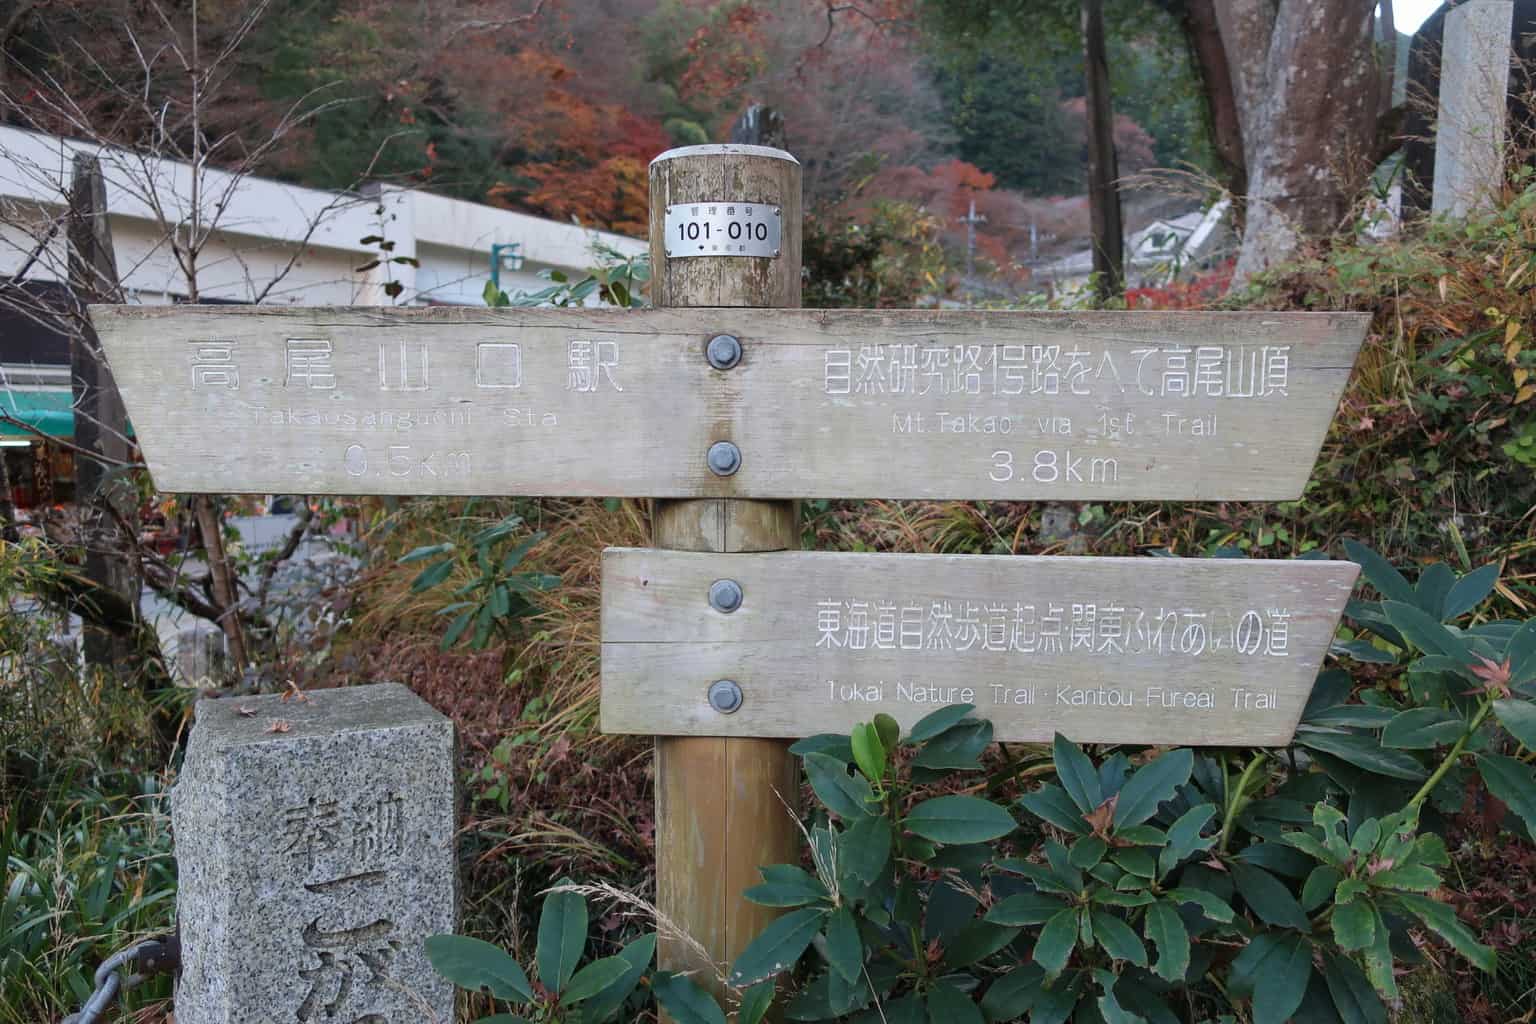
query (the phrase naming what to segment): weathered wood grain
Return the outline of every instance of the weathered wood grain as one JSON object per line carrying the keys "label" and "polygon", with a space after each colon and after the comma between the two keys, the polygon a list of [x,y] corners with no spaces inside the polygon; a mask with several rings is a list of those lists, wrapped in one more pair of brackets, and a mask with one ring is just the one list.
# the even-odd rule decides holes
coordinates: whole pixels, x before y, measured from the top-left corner
{"label": "weathered wood grain", "polygon": [[[1206,745],[1281,745],[1290,740],[1359,568],[1342,561],[895,555],[795,552],[732,556],[611,548],[603,558],[601,726],[605,732],[780,737],[842,731],[883,711],[907,726],[944,703],[973,702],[1005,741],[1047,741],[1058,731],[1080,742],[1149,742]],[[721,677],[737,680],[746,694],[743,708],[727,716],[710,709],[707,687]],[[735,613],[719,614],[706,601],[710,583],[725,576],[740,582],[746,599]]]}
{"label": "weathered wood grain", "polygon": [[[665,933],[658,943],[658,962],[664,969],[687,972],[729,1005],[720,967],[733,961],[780,912],[745,900],[741,893],[759,881],[759,865],[795,861],[799,853],[798,819],[799,765],[784,742],[775,739],[659,736],[656,741],[656,881],[658,910],[698,944],[693,946]],[[659,305],[798,306],[800,302],[801,167],[789,154],[759,147],[707,146],[670,151],[653,160],[650,170],[651,240],[654,297]],[[696,552],[762,552],[799,546],[795,502],[728,498],[654,500],[651,520],[653,545]],[[658,212],[669,203],[712,198],[771,203],[793,213],[780,227],[791,258],[667,257]]]}
{"label": "weathered wood grain", "polygon": [[[633,310],[315,309],[101,306],[91,310],[157,487],[174,492],[602,495],[671,497],[1279,500],[1299,497],[1349,374],[1369,317],[1342,313],[1073,313],[702,308]],[[717,302],[737,301],[746,292],[724,285],[724,264],[742,263],[760,277],[776,260],[712,257],[672,260]],[[703,348],[715,333],[735,334],[745,346],[740,366],[724,372],[709,367]],[[709,473],[704,452],[719,439],[733,441],[743,452],[740,472],[724,478]],[[669,269],[656,284],[669,301],[684,294]]]}

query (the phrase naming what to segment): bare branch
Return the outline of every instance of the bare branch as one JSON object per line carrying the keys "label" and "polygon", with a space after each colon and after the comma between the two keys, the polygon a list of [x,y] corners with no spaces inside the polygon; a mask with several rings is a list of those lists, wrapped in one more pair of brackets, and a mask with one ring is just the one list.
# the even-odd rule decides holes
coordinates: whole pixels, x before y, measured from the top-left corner
{"label": "bare branch", "polygon": [[47,443],[69,451],[79,456],[90,459],[110,468],[124,468],[143,469],[138,464],[110,458],[83,448],[48,434],[28,423],[0,410],[0,423],[19,429]]}
{"label": "bare branch", "polygon": [[538,17],[546,4],[546,0],[537,0],[533,8],[525,14],[505,18],[476,20],[461,22],[442,37],[442,44],[446,45],[462,34],[495,31],[530,22]]}
{"label": "bare branch", "polygon": [[282,546],[261,568],[259,584],[256,597],[258,607],[265,607],[272,582],[280,565],[292,557],[314,524],[314,515],[307,496],[300,496],[300,509],[296,522],[287,535]]}

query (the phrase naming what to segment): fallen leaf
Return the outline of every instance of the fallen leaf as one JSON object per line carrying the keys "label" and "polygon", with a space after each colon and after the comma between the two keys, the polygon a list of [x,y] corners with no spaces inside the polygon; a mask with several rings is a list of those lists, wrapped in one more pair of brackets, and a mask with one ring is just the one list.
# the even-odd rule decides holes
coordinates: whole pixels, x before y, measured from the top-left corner
{"label": "fallen leaf", "polygon": [[1103,802],[1094,810],[1082,816],[1093,831],[1093,833],[1102,837],[1106,836],[1118,801],[1118,793]]}
{"label": "fallen leaf", "polygon": [[242,705],[237,708],[239,714],[243,717],[254,717],[257,711],[255,707],[251,705]]}
{"label": "fallen leaf", "polygon": [[265,731],[267,733],[288,733],[291,729],[291,723],[285,720],[275,719],[270,721]]}

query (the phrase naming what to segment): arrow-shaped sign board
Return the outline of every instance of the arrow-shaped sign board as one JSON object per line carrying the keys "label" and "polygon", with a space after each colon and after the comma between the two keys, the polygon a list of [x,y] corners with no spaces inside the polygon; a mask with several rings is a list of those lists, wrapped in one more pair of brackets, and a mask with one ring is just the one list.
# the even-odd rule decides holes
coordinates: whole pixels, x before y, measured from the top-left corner
{"label": "arrow-shaped sign board", "polygon": [[[1368,316],[1336,313],[1080,313],[735,309],[549,310],[445,307],[412,309],[106,306],[91,309],[156,486],[171,492],[720,497],[851,497],[990,499],[1295,499],[1302,491],[1364,335]],[[721,369],[705,356],[711,339],[722,334],[739,340],[738,361]]]}
{"label": "arrow-shaped sign board", "polygon": [[[603,561],[601,726],[608,733],[796,738],[848,728],[883,711],[906,727],[941,706],[967,702],[992,723],[999,741],[1048,741],[1058,731],[1078,741],[1241,746],[1289,744],[1360,567],[1343,561],[898,555],[792,552],[734,555],[610,548]],[[739,585],[739,606],[724,612],[710,601],[711,585],[724,578]],[[711,687],[734,684],[725,701],[710,702]]]}

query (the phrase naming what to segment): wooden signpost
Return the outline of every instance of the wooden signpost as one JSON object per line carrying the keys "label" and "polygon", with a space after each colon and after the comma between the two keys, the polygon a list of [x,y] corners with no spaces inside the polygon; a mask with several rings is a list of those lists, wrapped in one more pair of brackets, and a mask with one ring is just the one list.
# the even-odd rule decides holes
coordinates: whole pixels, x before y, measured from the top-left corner
{"label": "wooden signpost", "polygon": [[[606,732],[786,737],[843,731],[884,711],[906,725],[944,704],[973,703],[999,740],[1049,742],[1056,732],[1103,742],[1263,746],[1289,743],[1358,571],[1355,563],[1336,561],[885,555],[804,552],[715,556],[614,548],[604,554],[602,727]],[[710,587],[722,579],[740,588],[741,602],[727,614],[709,605]],[[723,679],[733,685],[734,703],[713,707],[710,689]]]}
{"label": "wooden signpost", "polygon": [[[93,311],[157,484],[169,491],[675,497],[1282,500],[1299,496],[1349,374],[1365,323],[1360,314],[1118,313],[742,310],[724,294],[690,309],[609,310],[101,307]],[[707,452],[722,441],[737,446],[740,464],[728,476],[710,468]],[[724,337],[735,363],[722,371],[705,357],[711,339]],[[661,257],[658,280],[670,264],[720,261]],[[780,261],[735,257],[788,270]]]}
{"label": "wooden signpost", "polygon": [[[1299,498],[1368,325],[1365,315],[1325,313],[1086,313],[800,310],[800,166],[787,152],[751,146],[699,146],[664,153],[650,167],[654,310],[97,307],[91,311],[157,486],[169,492],[638,496],[654,498],[652,549],[609,551],[604,557],[602,727],[657,736],[657,903],[719,966],[735,957],[771,913],[740,899],[761,864],[794,860],[799,836],[784,804],[799,788],[785,739],[846,728],[883,710],[907,725],[942,703],[974,703],[1002,740],[1045,741],[1058,729],[1078,742],[1260,745],[1288,743],[1359,567],[1347,562],[864,555],[800,552],[795,497],[1110,500]],[[681,943],[662,943],[663,967],[704,968]]]}

